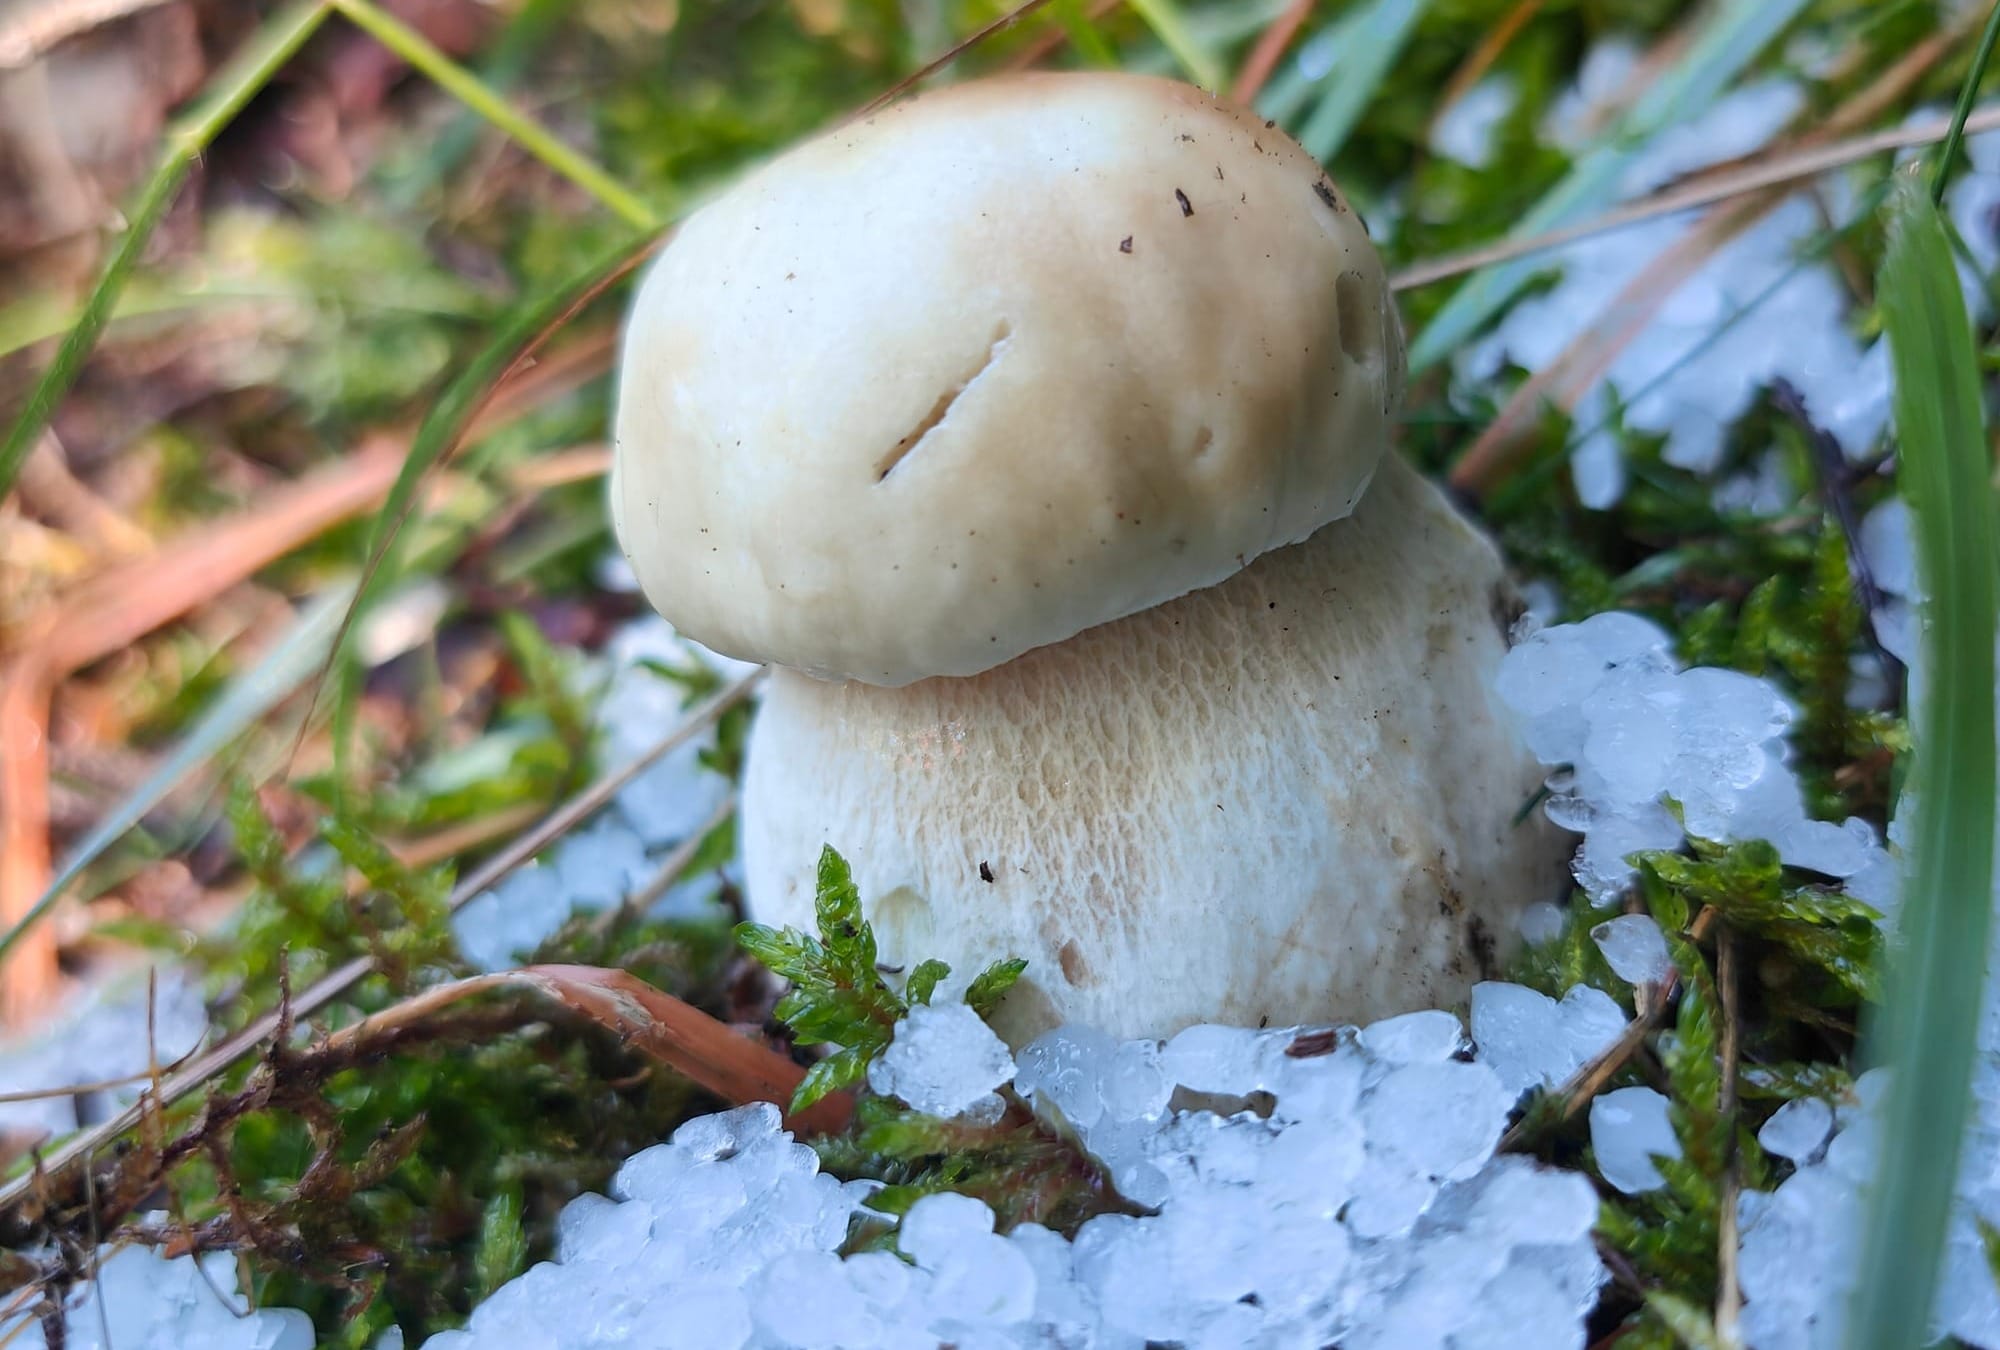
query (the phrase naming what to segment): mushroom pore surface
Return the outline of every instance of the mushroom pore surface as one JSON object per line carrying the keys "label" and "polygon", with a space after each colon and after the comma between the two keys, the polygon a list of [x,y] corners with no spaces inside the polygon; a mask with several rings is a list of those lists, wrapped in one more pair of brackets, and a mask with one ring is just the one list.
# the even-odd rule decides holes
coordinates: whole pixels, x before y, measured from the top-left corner
{"label": "mushroom pore surface", "polygon": [[1118,74],[1033,74],[974,81],[925,93],[807,142],[739,182],[689,218],[645,276],[626,325],[616,406],[612,512],[618,536],[650,601],[685,634],[731,656],[888,686],[987,670],[1030,650],[1208,585],[1352,510],[1380,458],[1403,379],[1403,342],[1380,261],[1359,219],[1309,155],[1273,126],[1178,82]]}
{"label": "mushroom pore surface", "polygon": [[1059,1022],[1083,1022],[1122,1037],[1163,1036],[1202,1020],[1248,1026],[1370,1019],[1455,1002],[1511,947],[1520,908],[1559,892],[1566,849],[1538,812],[1514,823],[1540,778],[1491,687],[1516,604],[1495,550],[1392,453],[1356,513],[1206,589],[1088,631],[973,678],[929,679],[900,688],[824,683],[778,668],[752,731],[742,812],[749,906],[758,921],[811,927],[814,861],[829,842],[849,857],[885,963],[943,958],[963,980],[992,960],[1022,956],[1030,963],[997,1022],[1015,1044]]}

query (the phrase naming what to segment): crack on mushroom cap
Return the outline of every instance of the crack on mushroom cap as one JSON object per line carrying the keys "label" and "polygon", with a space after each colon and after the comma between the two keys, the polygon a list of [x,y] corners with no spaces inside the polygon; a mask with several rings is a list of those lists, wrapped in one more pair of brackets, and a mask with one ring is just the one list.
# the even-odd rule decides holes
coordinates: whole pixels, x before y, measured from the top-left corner
{"label": "crack on mushroom cap", "polygon": [[1008,321],[1003,318],[997,326],[984,358],[976,369],[941,393],[927,414],[886,452],[876,465],[876,482],[881,483],[937,429],[947,420],[952,409],[976,382],[980,380],[999,360],[1012,335]]}

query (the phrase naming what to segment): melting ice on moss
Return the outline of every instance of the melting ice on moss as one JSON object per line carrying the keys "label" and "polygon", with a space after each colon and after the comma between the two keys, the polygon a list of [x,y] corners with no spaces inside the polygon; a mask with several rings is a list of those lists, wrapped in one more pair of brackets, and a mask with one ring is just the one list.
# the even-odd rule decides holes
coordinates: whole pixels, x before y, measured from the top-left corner
{"label": "melting ice on moss", "polygon": [[959,1002],[932,1006],[917,1004],[896,1026],[892,1043],[868,1066],[869,1087],[880,1095],[899,1097],[917,1111],[942,1117],[967,1117],[986,1124],[997,1121],[1005,1106],[994,1090],[1014,1077],[1015,1063],[1006,1046],[971,1007]]}

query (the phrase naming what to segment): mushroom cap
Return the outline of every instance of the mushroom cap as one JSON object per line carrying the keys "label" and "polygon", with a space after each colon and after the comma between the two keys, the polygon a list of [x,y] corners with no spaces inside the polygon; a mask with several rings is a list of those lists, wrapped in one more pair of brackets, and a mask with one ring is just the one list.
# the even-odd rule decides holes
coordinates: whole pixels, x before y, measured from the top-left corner
{"label": "mushroom cap", "polygon": [[615,530],[650,601],[685,634],[729,656],[893,687],[934,675],[966,676],[1212,583],[1354,509],[1382,453],[1403,383],[1403,339],[1380,260],[1358,217],[1308,154],[1278,130],[1189,86],[1155,78],[1096,73],[1019,75],[944,87],[827,133],[773,160],[692,215],[645,276],[626,322],[620,368],[611,495]]}
{"label": "mushroom cap", "polygon": [[811,928],[814,860],[829,842],[849,859],[885,963],[944,959],[963,980],[998,958],[1030,961],[996,1024],[1016,1044],[1060,1022],[1084,1023],[1121,1037],[1166,1036],[1199,1021],[1247,1026],[1369,1020],[1458,1001],[1508,953],[1525,906],[1561,894],[1569,846],[1540,813],[1517,819],[1543,777],[1493,686],[1518,604],[1495,552],[1428,484],[1392,454],[1353,517],[1263,557],[1223,583],[1082,634],[971,679],[932,679],[896,689],[827,684],[776,669],[752,731],[742,808],[748,908],[759,921]]}

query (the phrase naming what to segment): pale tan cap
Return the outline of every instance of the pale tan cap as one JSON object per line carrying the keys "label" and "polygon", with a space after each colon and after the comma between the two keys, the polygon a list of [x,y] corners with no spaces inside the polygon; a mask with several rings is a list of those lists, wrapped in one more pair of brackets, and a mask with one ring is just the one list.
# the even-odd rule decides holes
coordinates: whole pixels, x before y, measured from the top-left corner
{"label": "pale tan cap", "polygon": [[1404,381],[1403,340],[1381,263],[1362,222],[1308,154],[1274,127],[1178,82],[1115,74],[1030,74],[948,86],[822,136],[774,160],[694,214],[644,278],[627,323],[619,377],[611,506],[617,534],[650,601],[685,634],[727,655],[886,686],[982,672],[1029,651],[1206,586],[1352,512],[1383,452]]}

